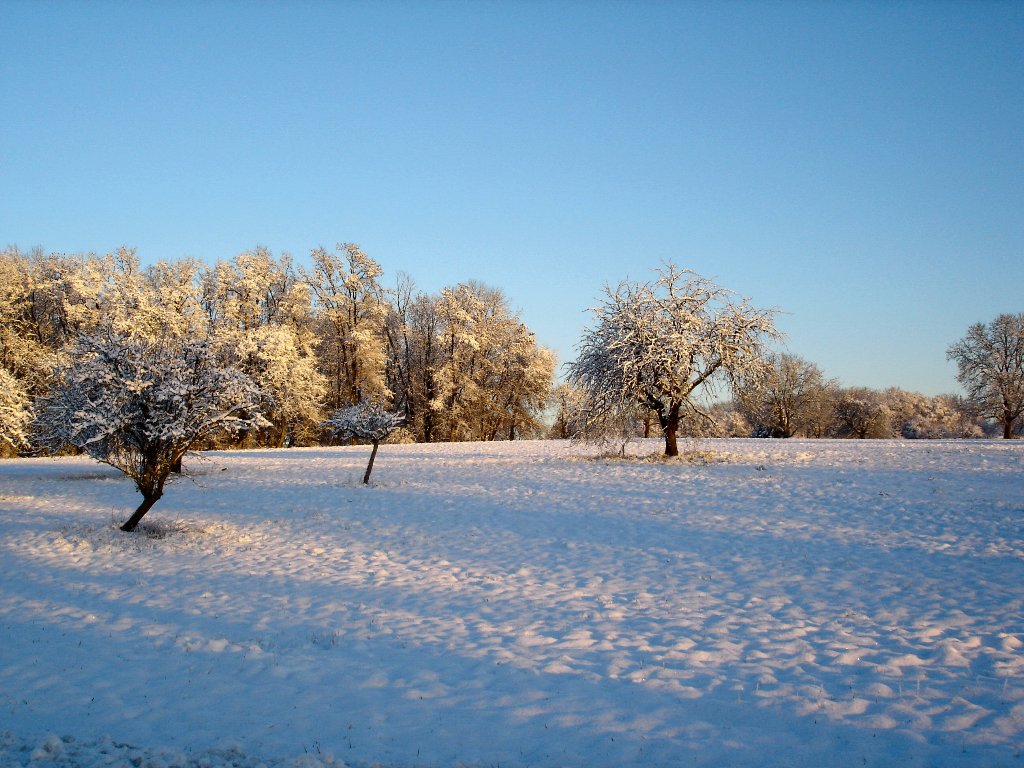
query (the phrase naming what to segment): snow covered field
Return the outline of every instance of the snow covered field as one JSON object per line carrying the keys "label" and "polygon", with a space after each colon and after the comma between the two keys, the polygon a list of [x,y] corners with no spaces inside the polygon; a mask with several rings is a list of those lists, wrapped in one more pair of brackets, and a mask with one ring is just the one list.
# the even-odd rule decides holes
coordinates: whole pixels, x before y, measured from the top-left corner
{"label": "snow covered field", "polygon": [[115,530],[140,500],[132,485],[112,470],[83,459],[0,461],[0,766],[459,766],[1024,766],[1024,442],[701,441],[723,461],[701,464],[592,460],[589,449],[557,442],[382,446],[369,489],[359,486],[368,448],[212,453],[186,464],[195,477],[172,485],[147,519],[167,535],[147,537]]}

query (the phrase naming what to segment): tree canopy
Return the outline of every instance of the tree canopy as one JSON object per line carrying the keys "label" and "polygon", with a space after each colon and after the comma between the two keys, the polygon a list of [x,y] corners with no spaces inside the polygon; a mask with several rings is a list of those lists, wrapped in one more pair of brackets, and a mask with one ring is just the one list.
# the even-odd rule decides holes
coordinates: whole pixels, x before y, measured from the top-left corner
{"label": "tree canopy", "polygon": [[36,424],[37,442],[55,452],[70,446],[121,471],[133,480],[144,501],[121,529],[131,531],[162,495],[165,483],[186,452],[219,433],[264,426],[262,392],[245,374],[217,358],[207,340],[133,338],[111,329],[107,333],[84,334],[76,340],[56,372],[52,389],[41,399]]}
{"label": "tree canopy", "polygon": [[1024,314],[1001,314],[988,324],[974,323],[963,338],[949,347],[946,357],[955,362],[958,368],[958,380],[966,389],[968,401],[980,415],[997,420],[1003,426],[1003,437],[1009,439],[1013,435],[1015,423],[1024,415]]}
{"label": "tree canopy", "polygon": [[657,280],[646,282],[621,282],[616,289],[605,288],[605,300],[593,310],[596,325],[585,333],[579,345],[579,357],[569,366],[568,379],[583,392],[589,422],[605,421],[611,413],[639,406],[656,413],[664,438],[666,456],[678,455],[676,435],[685,409],[706,418],[698,397],[722,382],[729,384],[757,379],[764,365],[766,342],[780,336],[774,324],[774,310],[753,308],[746,299],[737,300],[732,292],[691,271],[680,269],[670,261],[657,271]]}

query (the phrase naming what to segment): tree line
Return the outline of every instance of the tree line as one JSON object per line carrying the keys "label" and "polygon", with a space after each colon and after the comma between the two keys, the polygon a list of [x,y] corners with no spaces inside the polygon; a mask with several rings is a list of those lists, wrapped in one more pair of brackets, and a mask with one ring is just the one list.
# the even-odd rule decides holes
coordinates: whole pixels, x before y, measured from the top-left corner
{"label": "tree line", "polygon": [[8,448],[26,448],[32,441],[30,418],[33,404],[52,388],[54,374],[81,338],[98,334],[149,340],[207,339],[220,363],[242,372],[264,393],[263,420],[232,435],[229,444],[251,446],[314,445],[332,439],[324,417],[343,407],[366,401],[384,402],[404,419],[399,438],[409,441],[490,440],[540,435],[554,375],[555,355],[538,343],[501,290],[468,280],[431,295],[418,290],[410,277],[400,274],[393,287],[382,284],[382,267],[351,242],[332,249],[318,248],[311,253],[308,265],[297,266],[290,257],[258,248],[209,265],[190,258],[144,266],[134,249],[124,248],[108,254],[59,254],[8,248],[0,254],[0,429]]}
{"label": "tree line", "polygon": [[[759,309],[705,278],[667,262],[653,280],[609,286],[566,371],[566,381],[554,387],[555,355],[538,343],[501,290],[470,280],[427,295],[405,274],[386,287],[381,266],[352,242],[313,250],[306,265],[260,247],[212,264],[187,258],[143,267],[135,250],[126,247],[107,254],[59,254],[8,248],[0,254],[0,449],[9,453],[47,448],[32,427],[62,371],[66,381],[82,348],[97,356],[130,349],[168,361],[168,355],[203,355],[204,364],[243,374],[262,398],[226,428],[202,436],[207,447],[313,445],[334,439],[327,416],[360,403],[376,403],[396,414],[402,425],[389,438],[416,442],[512,439],[523,437],[590,438],[660,436],[672,456],[677,436],[920,438],[1020,435],[1024,405],[1024,315],[1001,315],[989,324],[977,323],[947,352],[968,395],[927,397],[897,389],[843,388],[809,361],[772,349],[779,338],[772,310]],[[202,351],[183,343],[202,340]],[[103,334],[113,346],[101,351]]]}
{"label": "tree line", "polygon": [[[685,411],[679,430],[680,435],[693,438],[710,437],[905,439],[942,439],[1002,437],[1002,423],[978,415],[977,410],[963,396],[952,394],[929,396],[896,388],[842,387],[836,380],[826,378],[816,365],[790,353],[773,353],[768,358],[773,371],[765,389],[741,391],[728,399],[712,403],[705,409],[706,415]],[[558,406],[553,435],[567,438],[587,428],[579,422],[579,394],[567,385],[557,385],[553,394]],[[604,434],[609,440],[661,436],[658,421],[651,412],[639,408],[623,415],[619,423],[605,430]],[[1022,426],[1018,421],[1010,435],[1019,437]]]}
{"label": "tree line", "polygon": [[652,281],[627,281],[605,289],[603,301],[594,309],[595,324],[585,331],[577,359],[568,366],[568,384],[557,389],[558,415],[554,428],[560,436],[584,435],[594,439],[626,439],[657,434],[665,439],[665,456],[677,455],[677,435],[712,436],[902,438],[975,437],[1001,432],[1004,439],[1020,434],[1024,402],[1024,313],[999,315],[993,322],[973,324],[964,338],[949,347],[947,357],[958,365],[958,379],[968,392],[967,398],[945,395],[931,398],[897,389],[842,388],[815,365],[792,354],[773,352],[770,346],[782,338],[774,323],[775,310],[760,308],[702,276],[667,261]]}

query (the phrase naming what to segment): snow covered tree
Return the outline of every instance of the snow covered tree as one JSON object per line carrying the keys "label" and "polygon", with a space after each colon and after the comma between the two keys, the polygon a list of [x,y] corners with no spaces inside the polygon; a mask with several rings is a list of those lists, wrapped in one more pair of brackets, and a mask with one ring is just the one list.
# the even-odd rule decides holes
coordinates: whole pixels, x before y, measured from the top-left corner
{"label": "snow covered tree", "polygon": [[1024,313],[1014,314],[1001,314],[988,324],[978,323],[971,326],[964,338],[949,347],[946,357],[958,365],[957,379],[966,390],[968,402],[981,417],[994,419],[1001,424],[1004,439],[1013,437],[1015,423],[1024,413]]}
{"label": "snow covered tree", "polygon": [[440,321],[438,362],[433,369],[434,396],[430,406],[438,418],[446,423],[447,439],[452,441],[469,439],[492,440],[505,435],[512,439],[519,430],[533,431],[538,425],[537,417],[545,407],[551,389],[554,370],[554,354],[537,344],[533,334],[510,308],[508,300],[500,290],[475,282],[468,282],[443,290],[437,304]]}
{"label": "snow covered tree", "polygon": [[546,407],[552,387],[556,361],[555,354],[550,350],[537,344],[534,334],[520,322],[513,330],[508,343],[504,348],[504,358],[495,384],[486,389],[490,399],[485,437],[492,440],[504,434],[509,440],[537,435],[543,426],[540,417]]}
{"label": "snow covered tree", "polygon": [[27,446],[29,441],[29,428],[32,417],[29,396],[19,380],[5,368],[0,367],[0,450],[8,449],[15,450]]}
{"label": "snow covered tree", "polygon": [[388,411],[379,402],[364,400],[357,404],[335,412],[324,424],[336,436],[342,438],[355,438],[372,442],[372,452],[363,479],[363,485],[368,484],[380,442],[384,439],[403,423],[403,417],[399,414]]}
{"label": "snow covered tree", "polygon": [[[5,259],[0,255],[0,284],[8,287],[4,294],[18,285],[20,311],[13,329],[21,329],[20,337],[55,352],[79,335],[109,328],[127,335],[205,335],[206,322],[200,311],[198,277],[200,264],[193,260],[169,263],[161,262],[144,270],[134,248],[123,247],[106,254],[68,255],[35,253],[26,258],[11,248],[6,255],[14,257],[21,267],[17,279],[4,268]],[[0,315],[3,311],[4,297],[0,295]]]}
{"label": "snow covered tree", "polygon": [[125,246],[101,256],[92,253],[66,260],[67,267],[60,285],[63,313],[68,323],[69,341],[77,333],[92,333],[103,328],[110,328],[121,333],[137,335],[156,335],[163,331],[161,324],[170,318],[153,311],[153,306],[159,302],[159,297],[148,281],[135,250]]}
{"label": "snow covered tree", "polygon": [[712,389],[722,380],[733,386],[756,379],[764,364],[766,341],[780,336],[774,324],[774,310],[754,309],[746,299],[735,301],[733,293],[694,273],[667,263],[652,283],[623,282],[614,290],[606,286],[604,302],[593,310],[597,325],[584,333],[577,359],[568,367],[568,380],[584,392],[591,420],[607,419],[610,413],[639,405],[656,414],[664,437],[666,456],[678,456],[677,435],[685,410],[701,418],[711,419],[696,398]]}
{"label": "snow covered tree", "polygon": [[755,430],[744,415],[741,408],[734,401],[719,402],[712,405],[711,412],[716,423],[714,431],[714,437],[733,438],[746,438],[751,436]]}
{"label": "snow covered tree", "polygon": [[[325,377],[318,371],[312,350],[293,327],[275,324],[263,326],[237,335],[229,336],[231,348],[223,352],[268,395],[270,400],[265,416],[274,426],[274,432],[269,441],[274,446],[283,447],[290,430],[319,423],[322,418],[321,406],[326,390]],[[218,343],[225,344],[225,339],[217,339]]]}
{"label": "snow covered tree", "polygon": [[148,309],[150,317],[145,325],[156,330],[155,335],[189,336],[193,338],[206,337],[210,331],[209,319],[203,306],[202,285],[205,275],[205,266],[193,257],[169,261],[160,261],[150,266],[146,271],[146,282],[152,297]]}
{"label": "snow covered tree", "polygon": [[387,344],[386,386],[391,392],[395,408],[404,414],[406,429],[418,440],[429,443],[434,437],[434,415],[429,406],[434,396],[433,371],[437,363],[439,317],[436,299],[417,292],[414,281],[407,274],[399,273],[395,287],[392,291],[393,303],[385,329]]}
{"label": "snow covered tree", "polygon": [[40,391],[49,373],[50,364],[46,333],[38,326],[34,296],[39,285],[33,260],[28,256],[21,254],[13,247],[0,252],[0,368],[4,369],[30,394]]}
{"label": "snow covered tree", "polygon": [[312,268],[301,270],[302,280],[312,293],[319,346],[316,352],[328,382],[328,407],[336,408],[368,399],[390,399],[392,393],[387,388],[385,374],[387,359],[386,329],[390,308],[378,280],[382,272],[380,265],[351,242],[337,245],[336,252],[329,252],[321,247],[311,252]]}
{"label": "snow covered tree", "polygon": [[435,373],[443,363],[442,350],[442,333],[443,321],[440,314],[438,297],[421,293],[413,294],[414,286],[407,281],[400,282],[395,294],[394,312],[390,316],[387,328],[388,338],[388,388],[392,391],[394,406],[405,414],[407,428],[417,441],[432,442],[442,437],[441,432],[444,420],[431,406],[435,399],[438,391]]}
{"label": "snow covered tree", "polygon": [[858,387],[841,390],[834,404],[834,424],[833,429],[837,436],[861,439],[882,439],[892,437],[891,414],[886,404],[885,397],[881,392],[867,388]]}
{"label": "snow covered tree", "polygon": [[268,425],[262,416],[263,394],[249,378],[236,369],[222,365],[207,342],[183,339],[132,337],[113,331],[81,336],[65,355],[65,360],[57,369],[53,387],[37,406],[36,434],[39,444],[55,452],[71,445],[100,462],[113,466],[133,480],[144,501],[120,528],[131,532],[162,495],[167,478],[189,450],[221,432]]}
{"label": "snow covered tree", "polygon": [[268,249],[262,246],[240,254],[228,261],[220,261],[203,276],[203,303],[215,332],[230,329],[245,331],[272,324],[285,324],[302,325],[309,311],[309,294],[293,270],[291,257],[286,254],[276,260]]}
{"label": "snow covered tree", "polygon": [[741,387],[737,394],[737,400],[747,421],[752,425],[756,434],[773,437],[788,438],[802,432],[806,433],[820,407],[821,401],[829,397],[828,391],[835,383],[826,380],[817,366],[792,354],[770,354],[766,359],[767,365],[757,381]]}
{"label": "snow covered tree", "polygon": [[952,395],[940,395],[932,397],[893,388],[885,391],[887,406],[891,414],[893,429],[907,439],[941,439],[978,437],[982,435],[982,430],[961,407],[960,398]]}
{"label": "snow covered tree", "polygon": [[583,411],[583,397],[578,389],[566,383],[560,383],[553,388],[549,397],[549,406],[554,412],[555,418],[549,433],[550,439],[572,439],[582,434],[585,428],[585,419]]}
{"label": "snow covered tree", "polygon": [[291,257],[286,254],[277,259],[263,246],[217,264],[203,276],[202,304],[209,318],[211,339],[222,357],[231,361],[269,396],[265,417],[275,425],[273,429],[238,433],[239,442],[283,446],[290,434],[313,434],[323,416],[321,408],[326,388],[314,352],[316,341],[313,327],[310,291],[293,268]]}

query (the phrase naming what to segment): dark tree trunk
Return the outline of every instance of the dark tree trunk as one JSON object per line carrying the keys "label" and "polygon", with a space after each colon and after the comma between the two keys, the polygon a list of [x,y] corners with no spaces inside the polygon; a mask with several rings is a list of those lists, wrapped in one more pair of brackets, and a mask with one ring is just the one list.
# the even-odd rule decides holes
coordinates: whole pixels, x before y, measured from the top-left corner
{"label": "dark tree trunk", "polygon": [[1014,419],[1010,418],[1003,418],[1003,438],[1008,440],[1012,438],[1012,430]]}
{"label": "dark tree trunk", "polygon": [[679,405],[674,404],[670,408],[667,414],[659,414],[659,418],[665,439],[665,457],[674,457],[678,456],[677,435],[679,424]]}
{"label": "dark tree trunk", "polygon": [[119,529],[125,532],[133,532],[137,527],[139,523],[155,503],[159,500],[163,492],[159,490],[149,496],[144,496],[143,501],[128,520]]}
{"label": "dark tree trunk", "polygon": [[373,441],[371,454],[368,465],[365,472],[363,480],[363,485],[368,485],[369,480],[372,470],[375,458],[379,445],[379,441]]}

